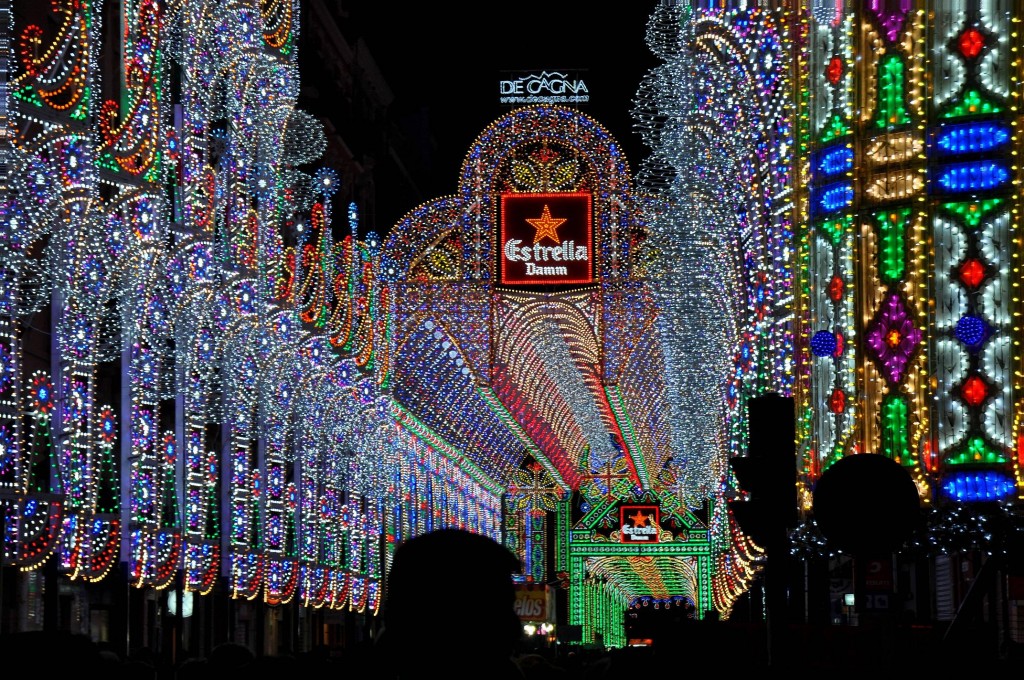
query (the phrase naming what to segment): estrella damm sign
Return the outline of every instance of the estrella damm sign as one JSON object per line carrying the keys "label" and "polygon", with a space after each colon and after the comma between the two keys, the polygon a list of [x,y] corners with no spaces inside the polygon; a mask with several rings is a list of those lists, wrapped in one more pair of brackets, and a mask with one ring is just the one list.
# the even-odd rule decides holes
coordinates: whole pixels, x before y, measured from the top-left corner
{"label": "estrella damm sign", "polygon": [[624,543],[655,543],[659,542],[660,522],[660,508],[656,505],[621,505],[620,510],[620,540]]}
{"label": "estrella damm sign", "polygon": [[505,193],[501,194],[498,246],[500,285],[577,285],[593,283],[592,193],[587,192],[561,192],[557,193]]}

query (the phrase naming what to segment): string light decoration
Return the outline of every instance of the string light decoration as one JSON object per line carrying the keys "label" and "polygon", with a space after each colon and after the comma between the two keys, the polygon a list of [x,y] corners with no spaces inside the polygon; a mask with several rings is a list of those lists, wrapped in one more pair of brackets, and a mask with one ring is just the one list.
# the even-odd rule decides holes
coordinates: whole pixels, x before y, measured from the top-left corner
{"label": "string light decoration", "polygon": [[[791,225],[788,214],[792,180],[787,170],[792,148],[786,109],[786,34],[783,16],[775,11],[702,8],[696,11],[685,3],[660,3],[649,18],[646,39],[651,52],[662,62],[644,77],[634,101],[635,127],[651,150],[637,177],[648,198],[646,209],[652,250],[658,255],[649,271],[659,314],[656,329],[664,359],[665,393],[676,486],[688,506],[698,508],[728,490],[726,460],[746,447],[741,431],[744,400],[767,389],[787,394],[796,374],[791,358],[793,340],[787,327],[793,304]],[[728,556],[729,571],[714,573],[715,607],[726,614],[757,567],[745,561],[757,559],[731,520],[717,516],[711,524],[712,541]],[[820,160],[825,167],[844,166],[842,155]]]}
{"label": "string light decoration", "polygon": [[[423,320],[418,333],[409,337],[397,351],[397,373],[393,390],[394,398],[432,429],[465,453],[468,458],[488,472],[495,480],[505,485],[520,461],[515,458],[520,450],[518,439],[492,410],[479,393],[467,362],[456,349],[457,345],[433,319]],[[414,371],[427,380],[414,380]]]}
{"label": "string light decoration", "polygon": [[[764,553],[741,534],[722,501],[735,491],[725,461],[745,448],[745,400],[767,390],[797,396],[802,500],[826,466],[843,455],[874,450],[905,465],[934,501],[1005,503],[1019,495],[1021,454],[1016,383],[1019,170],[1012,161],[1020,57],[1013,49],[1016,18],[999,2],[933,1],[934,30],[912,3],[818,1],[791,20],[782,10],[660,3],[648,22],[648,45],[664,63],[643,79],[633,108],[638,128],[652,152],[633,182],[624,156],[607,130],[577,110],[542,105],[511,111],[487,127],[468,150],[453,194],[412,209],[383,241],[360,224],[360,205],[339,206],[339,174],[315,165],[327,144],[323,128],[298,109],[297,0],[238,2],[215,7],[187,0],[122,2],[117,76],[108,83],[99,58],[109,12],[92,0],[56,0],[44,26],[16,26],[10,0],[0,2],[0,208],[0,504],[4,519],[3,564],[34,572],[51,559],[70,580],[100,581],[122,560],[134,587],[211,592],[225,573],[231,597],[374,613],[396,542],[435,528],[454,525],[508,540],[536,580],[553,570],[568,575],[570,620],[615,642],[625,607],[690,602],[726,615],[756,574]],[[498,284],[500,195],[589,194],[593,282],[540,291]],[[660,504],[674,536],[648,561],[610,539],[610,510],[625,500]],[[48,367],[26,348],[29,315],[47,309],[54,320]],[[551,512],[559,541],[545,544]],[[711,503],[706,526],[693,513]]]}
{"label": "string light decoration", "polygon": [[[496,312],[500,327],[506,330],[496,339],[495,364],[499,368],[492,379],[496,395],[522,425],[524,431],[542,454],[540,460],[549,461],[558,477],[574,488],[578,487],[585,471],[580,469],[588,444],[581,427],[572,416],[572,408],[544,361],[542,351],[532,341],[532,330],[543,322],[548,306],[530,298],[506,294]],[[556,372],[564,361],[564,372],[575,375],[576,392],[568,397],[586,405],[580,408],[594,408],[589,400],[590,394],[570,356],[559,355],[556,350],[550,358]],[[577,306],[586,304],[585,299],[575,299],[576,305],[558,306],[560,314],[580,331],[586,328]],[[595,357],[596,349],[591,342],[584,350],[587,356]],[[530,385],[533,389],[523,390],[521,385]],[[605,437],[602,446],[607,445],[607,435],[595,435]]]}
{"label": "string light decoration", "polygon": [[[369,551],[385,529],[381,519],[400,494],[384,485],[412,444],[398,436],[375,385],[375,336],[384,329],[375,314],[376,237],[356,243],[356,206],[348,210],[353,237],[338,249],[328,248],[322,263],[299,263],[289,275],[301,283],[328,274],[318,310],[328,324],[304,326],[281,275],[286,271],[285,230],[309,221],[315,192],[326,194],[337,178],[329,170],[310,178],[292,166],[315,161],[326,145],[322,130],[311,116],[296,111],[295,2],[237,5],[210,13],[197,3],[139,1],[123,5],[123,100],[99,105],[98,51],[103,30],[99,2],[55,2],[56,31],[23,27],[18,60],[6,59],[2,76],[4,168],[0,262],[2,268],[0,481],[5,520],[4,562],[32,570],[54,556],[70,579],[102,580],[118,557],[127,560],[133,586],[165,588],[182,568],[185,589],[209,594],[226,563],[233,596],[286,603],[299,592],[303,500],[318,509],[347,485],[355,508],[367,500],[366,516],[352,516],[349,543],[337,531],[310,534],[325,544],[313,550],[304,587],[323,592],[328,606],[375,611],[384,562]],[[24,315],[50,305],[57,310],[52,352],[63,368],[53,381],[42,372],[24,376],[20,329]],[[310,411],[330,411],[339,403],[342,423],[319,429],[315,450],[324,453],[306,469],[296,465],[301,444],[291,425]],[[97,372],[122,361],[126,400],[113,408],[96,402]],[[347,353],[370,379],[338,380],[337,359]],[[463,510],[460,521],[496,533],[496,503],[472,521]],[[7,38],[17,34],[9,3],[1,3],[0,27]],[[479,489],[463,486],[449,496],[459,509],[475,507],[457,494],[482,495]],[[33,415],[27,428],[18,415],[23,394]],[[212,448],[219,427],[229,433],[225,449]],[[171,65],[181,70],[180,86],[169,87]],[[48,436],[55,418],[63,435],[56,443]],[[300,495],[305,479],[322,491]],[[174,127],[171,102],[182,104]],[[164,422],[180,422],[177,431],[163,430]],[[344,459],[355,463],[340,476]],[[222,515],[230,531],[221,536]]]}
{"label": "string light decoration", "polygon": [[[660,344],[650,336],[659,310],[648,286],[647,216],[637,208],[624,162],[607,132],[578,112],[540,105],[511,112],[485,129],[465,159],[457,196],[441,198],[410,211],[390,233],[381,250],[382,300],[388,301],[394,332],[385,350],[393,360],[384,384],[399,406],[404,424],[436,437],[441,448],[465,452],[506,496],[505,531],[507,541],[535,577],[550,572],[538,533],[547,520],[521,491],[524,460],[548,481],[556,514],[558,544],[553,546],[558,568],[569,577],[570,619],[592,633],[607,624],[608,602],[627,605],[617,587],[626,584],[632,546],[612,546],[605,569],[622,570],[623,580],[591,580],[606,593],[590,592],[582,583],[589,567],[566,556],[572,551],[606,550],[609,546],[583,537],[591,531],[608,531],[607,516],[618,501],[659,490],[672,457],[668,421],[662,408],[664,371]],[[595,285],[540,291],[495,284],[499,196],[551,196],[559,192],[594,194]],[[696,588],[703,606],[712,606],[707,536],[669,546],[667,556],[687,551],[702,563]],[[577,489],[585,500],[580,506],[594,524],[570,522],[567,505],[554,497]],[[683,590],[670,573],[676,563],[669,559],[654,562],[652,581]],[[504,441],[500,452],[476,456],[476,450]],[[437,489],[416,484],[416,492],[433,498]],[[665,505],[681,512],[674,491]],[[431,527],[418,511],[413,522]],[[467,432],[478,438],[466,447]],[[689,526],[701,526],[692,513]]]}
{"label": "string light decoration", "polygon": [[545,373],[550,377],[551,387],[563,392],[565,400],[571,412],[573,421],[580,427],[582,440],[587,452],[586,470],[595,471],[619,457],[617,449],[609,437],[606,426],[596,408],[592,397],[579,370],[574,364],[572,354],[560,328],[552,318],[553,309],[540,310],[540,319],[534,331],[534,343]]}
{"label": "string light decoration", "polygon": [[[929,174],[946,199],[941,210],[933,210],[933,237],[937,245],[934,266],[940,286],[935,297],[943,302],[934,318],[936,339],[953,335],[965,351],[947,352],[943,358],[944,372],[953,380],[940,382],[935,408],[939,414],[962,408],[968,417],[956,428],[947,428],[949,419],[939,416],[938,455],[944,464],[938,486],[946,498],[962,501],[1013,498],[1019,485],[1019,467],[1012,454],[1017,444],[1005,412],[1015,398],[1012,393],[1010,334],[1017,330],[1010,318],[1010,283],[1017,217],[1001,207],[1013,190],[1007,161],[1011,146],[1006,134],[1011,122],[1005,117],[1014,75],[995,73],[997,68],[1020,58],[1009,49],[1008,36],[1016,30],[1008,9],[981,3],[963,23],[950,20],[943,28],[947,43],[934,42],[929,48],[960,67],[954,86],[938,111],[934,128],[937,150],[930,158]],[[941,269],[944,264],[955,267],[951,276]],[[941,347],[951,350],[955,346],[944,342]],[[987,120],[971,120],[987,113]],[[972,161],[959,161],[967,153]]]}
{"label": "string light decoration", "polygon": [[[103,308],[111,266],[99,223],[103,215],[97,207],[98,181],[94,140],[88,132],[50,123],[36,109],[64,112],[70,121],[91,120],[95,115],[96,74],[99,10],[91,3],[54,3],[52,9],[61,16],[60,26],[49,48],[43,47],[44,31],[34,26],[24,27],[21,36],[23,74],[16,79],[17,90],[6,90],[3,96],[24,94],[24,105],[17,111],[7,99],[5,109],[18,117],[22,124],[18,138],[8,140],[39,159],[53,179],[54,212],[48,217],[47,242],[31,244],[41,256],[32,264],[53,286],[37,290],[42,301],[47,295],[56,314],[52,349],[64,357],[54,383],[55,419],[61,434],[50,471],[52,483],[45,491],[62,494],[65,506],[58,555],[59,563],[74,579],[99,580],[111,569],[123,527],[111,492],[118,487],[115,468],[110,463],[110,442],[98,443],[96,395],[96,365],[110,356],[111,348],[101,342],[100,334],[110,331],[111,315]],[[35,171],[34,183],[38,186],[44,170]],[[31,199],[31,192],[18,200]]]}
{"label": "string light decoration", "polygon": [[157,60],[161,52],[161,15],[155,0],[145,0],[138,4],[133,16],[125,17],[132,22],[125,35],[134,42],[125,46],[125,81],[128,98],[128,105],[120,125],[116,124],[118,104],[111,100],[105,101],[99,113],[99,126],[103,141],[100,151],[107,151],[120,169],[133,175],[143,175],[153,167],[161,145],[160,132],[160,98],[158,90],[159,78],[155,77],[161,67]]}
{"label": "string light decoration", "polygon": [[[45,211],[53,210],[55,198],[42,166],[16,144],[14,123],[7,105],[0,109],[0,156],[2,160],[0,233],[0,361],[0,508],[3,512],[5,530],[2,557],[4,564],[16,564],[28,569],[36,567],[51,554],[63,513],[63,502],[49,494],[48,477],[51,452],[48,423],[53,410],[52,388],[46,376],[38,373],[27,379],[23,355],[21,313],[35,309],[34,301],[25,299],[25,292],[36,286],[46,291],[45,270],[35,265],[27,249],[49,229]],[[9,1],[0,4],[0,32],[8,38],[3,44],[4,53],[0,68],[0,93],[4,102],[9,102],[14,85],[11,67],[14,62],[10,39],[14,30],[14,15]],[[21,416],[23,406],[30,415],[29,424],[25,424]]]}
{"label": "string light decoration", "polygon": [[[609,558],[592,558],[587,571],[605,579],[611,584],[611,590],[624,596],[629,607],[648,606],[652,603],[657,608],[687,599],[693,601],[696,591],[696,558],[631,556],[624,559],[629,571],[617,568],[624,560]],[[666,561],[670,564],[657,565],[658,561]]]}
{"label": "string light decoration", "polygon": [[21,97],[31,101],[37,101],[57,111],[68,112],[73,119],[84,119],[89,101],[89,79],[96,72],[92,65],[96,63],[95,42],[98,15],[93,14],[93,3],[60,2],[53,2],[52,10],[58,17],[59,25],[48,46],[43,46],[44,29],[35,25],[25,27],[19,39],[19,54],[23,68],[23,75],[15,80],[15,85]]}
{"label": "string light decoration", "polygon": [[[1010,316],[1019,302],[1013,291],[1018,218],[1007,206],[1018,194],[1010,160],[1015,123],[1010,116],[1020,57],[1011,47],[1018,19],[1005,3],[936,1],[921,10],[911,3],[847,3],[825,0],[801,23],[808,36],[800,53],[800,150],[805,159],[807,194],[797,203],[802,206],[800,326],[806,345],[798,394],[804,494],[825,468],[841,456],[864,452],[885,455],[909,469],[925,502],[942,509],[973,501],[992,502],[1017,497],[1020,481],[1015,389],[1013,337],[1020,331]],[[820,353],[816,334],[824,329],[843,339],[844,351],[839,359]],[[862,192],[832,203],[836,187],[860,177]],[[861,105],[851,106],[854,91],[867,93]],[[865,306],[858,318],[854,313],[856,298]],[[851,163],[838,162],[860,148]]]}
{"label": "string light decoration", "polygon": [[[558,512],[558,502],[566,499],[568,494],[544,469],[540,463],[532,461],[526,465],[526,469],[518,471],[507,492],[507,508],[512,517],[512,521],[506,521],[506,526],[514,530],[514,540],[506,539],[506,545],[526,557],[522,573],[538,582],[546,581],[547,576],[544,570],[546,565],[544,557],[548,549],[547,530],[547,514]],[[517,521],[522,516],[522,522]]]}

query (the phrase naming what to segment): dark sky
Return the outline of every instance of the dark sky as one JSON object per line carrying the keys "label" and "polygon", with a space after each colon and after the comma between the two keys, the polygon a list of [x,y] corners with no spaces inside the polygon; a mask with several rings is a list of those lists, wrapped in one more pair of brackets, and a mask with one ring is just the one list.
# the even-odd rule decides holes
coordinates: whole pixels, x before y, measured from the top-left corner
{"label": "dark sky", "polygon": [[[505,3],[394,3],[377,0],[353,0],[341,3],[362,34],[396,96],[395,115],[413,117],[429,127],[437,144],[432,162],[442,194],[454,193],[461,163],[469,146],[485,127],[510,108],[499,103],[498,81],[510,71],[568,70],[585,79],[591,99],[579,109],[603,124],[622,145],[634,174],[649,151],[633,129],[632,104],[642,76],[659,63],[645,44],[647,19],[659,0],[644,0],[615,3],[521,0]],[[478,8],[467,13],[465,7]]]}

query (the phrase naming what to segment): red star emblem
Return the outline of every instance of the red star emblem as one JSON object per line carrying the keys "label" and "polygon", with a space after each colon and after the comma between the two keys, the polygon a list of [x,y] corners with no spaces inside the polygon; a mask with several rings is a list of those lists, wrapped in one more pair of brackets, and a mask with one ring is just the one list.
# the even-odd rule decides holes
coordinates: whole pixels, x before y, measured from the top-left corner
{"label": "red star emblem", "polygon": [[534,243],[538,242],[543,238],[548,238],[557,243],[561,243],[557,233],[557,228],[568,220],[565,218],[552,218],[549,206],[545,204],[540,218],[527,218],[526,221],[536,228]]}
{"label": "red star emblem", "polygon": [[645,526],[648,520],[648,516],[643,514],[638,510],[635,514],[628,517],[634,522],[634,526],[639,527]]}

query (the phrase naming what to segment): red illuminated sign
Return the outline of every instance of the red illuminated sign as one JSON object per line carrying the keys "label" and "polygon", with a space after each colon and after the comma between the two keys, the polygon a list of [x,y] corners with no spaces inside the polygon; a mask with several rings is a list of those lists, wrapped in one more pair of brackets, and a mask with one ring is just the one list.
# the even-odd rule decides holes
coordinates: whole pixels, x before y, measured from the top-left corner
{"label": "red illuminated sign", "polygon": [[621,505],[620,510],[620,529],[621,543],[655,543],[659,541],[660,521],[660,508],[656,505]]}
{"label": "red illuminated sign", "polygon": [[593,283],[592,196],[589,192],[565,192],[560,193],[505,193],[501,195],[501,207],[498,249],[500,285],[573,285]]}
{"label": "red illuminated sign", "polygon": [[514,607],[516,613],[522,621],[554,622],[553,591],[545,584],[533,584],[515,583],[515,589],[516,597]]}

